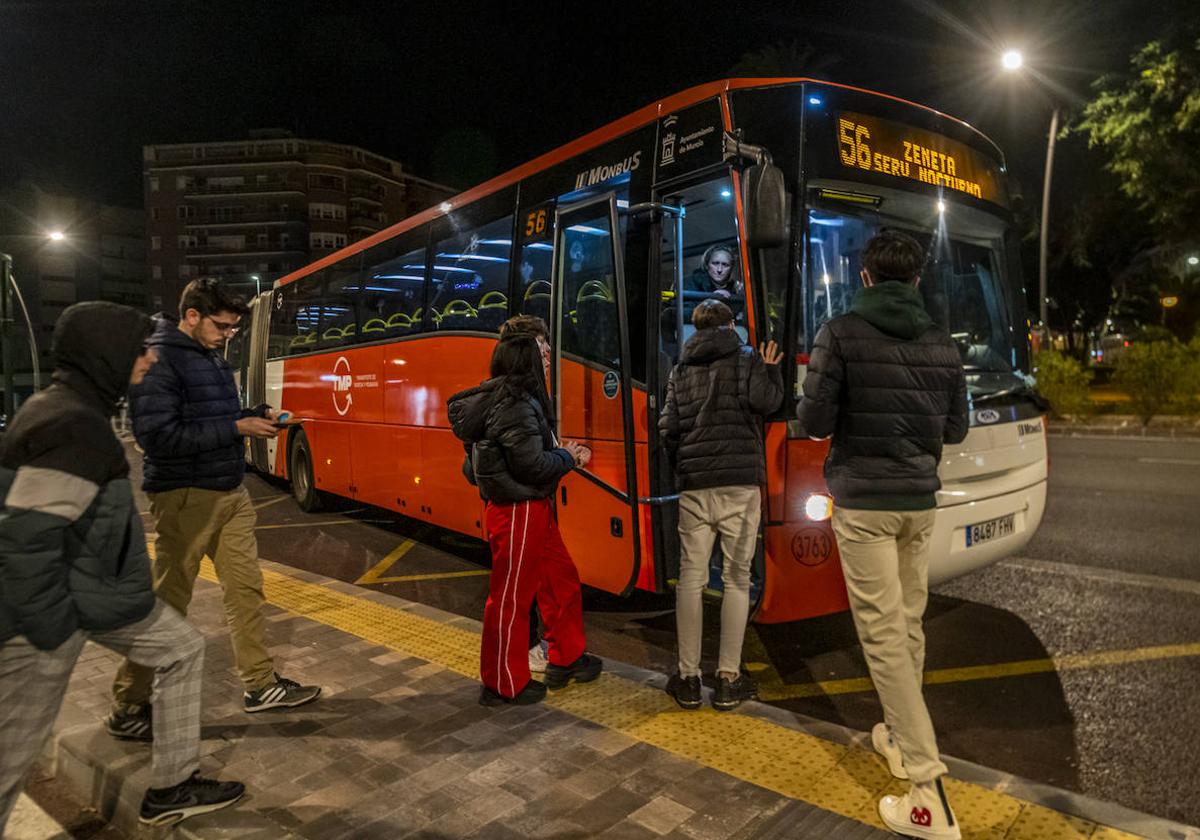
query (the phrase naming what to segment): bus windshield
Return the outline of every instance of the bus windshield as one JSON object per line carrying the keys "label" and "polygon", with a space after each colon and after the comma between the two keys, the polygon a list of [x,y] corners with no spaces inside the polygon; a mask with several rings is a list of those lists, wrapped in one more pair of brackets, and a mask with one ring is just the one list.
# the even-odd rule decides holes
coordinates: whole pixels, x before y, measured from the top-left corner
{"label": "bus windshield", "polygon": [[808,322],[806,334],[814,337],[822,323],[849,310],[854,296],[862,288],[860,254],[865,243],[882,228],[900,229],[916,238],[927,252],[919,286],[926,310],[935,323],[947,330],[957,344],[973,397],[1025,390],[1027,380],[1021,371],[1014,325],[1019,322],[1006,270],[1003,222],[982,212],[956,207],[915,224],[916,219],[883,215],[877,211],[851,211],[839,209],[812,209],[808,211]]}

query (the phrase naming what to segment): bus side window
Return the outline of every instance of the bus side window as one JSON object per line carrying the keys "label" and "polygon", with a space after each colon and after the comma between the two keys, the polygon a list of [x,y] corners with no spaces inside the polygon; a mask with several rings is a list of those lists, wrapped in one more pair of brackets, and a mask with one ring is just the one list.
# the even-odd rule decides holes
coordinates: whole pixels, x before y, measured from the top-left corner
{"label": "bus side window", "polygon": [[438,242],[435,247],[429,317],[432,321],[433,329],[496,332],[508,316],[508,302],[507,293],[512,230],[512,214],[455,234]]}
{"label": "bus side window", "polygon": [[422,227],[379,245],[365,252],[361,274],[362,296],[360,302],[359,340],[367,342],[400,337],[421,332],[425,286],[427,227]]}
{"label": "bus side window", "polygon": [[518,287],[519,291],[518,308],[521,313],[540,317],[548,324],[552,323],[551,305],[553,245],[548,241],[526,243],[521,250]]}
{"label": "bus side window", "polygon": [[276,291],[272,311],[268,349],[268,358],[277,358],[311,352],[317,348],[322,302],[323,271],[295,281]]}
{"label": "bus side window", "polygon": [[361,274],[358,269],[362,254],[356,254],[341,261],[328,269],[321,334],[319,344],[322,349],[355,343],[361,340],[358,336],[358,307],[361,296]]}

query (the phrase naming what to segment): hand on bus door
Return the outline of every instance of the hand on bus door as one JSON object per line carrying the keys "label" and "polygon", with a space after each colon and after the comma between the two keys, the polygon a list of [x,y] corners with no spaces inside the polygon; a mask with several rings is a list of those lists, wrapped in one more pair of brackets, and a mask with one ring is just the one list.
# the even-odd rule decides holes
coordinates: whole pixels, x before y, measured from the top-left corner
{"label": "hand on bus door", "polygon": [[765,364],[772,365],[778,365],[784,356],[779,349],[775,341],[771,340],[765,344],[760,343],[759,348],[759,352],[762,357]]}
{"label": "hand on bus door", "polygon": [[276,437],[280,430],[272,421],[265,418],[251,416],[239,419],[236,423],[238,435],[262,438]]}
{"label": "hand on bus door", "polygon": [[575,462],[576,468],[581,468],[585,466],[590,462],[591,456],[591,450],[587,447],[572,441],[563,442],[563,447],[571,454]]}

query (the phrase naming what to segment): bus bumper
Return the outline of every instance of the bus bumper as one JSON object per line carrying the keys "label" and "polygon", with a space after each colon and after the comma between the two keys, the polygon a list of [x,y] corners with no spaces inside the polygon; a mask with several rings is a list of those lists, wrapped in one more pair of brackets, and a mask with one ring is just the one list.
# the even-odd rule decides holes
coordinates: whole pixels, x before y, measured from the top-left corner
{"label": "bus bumper", "polygon": [[[1024,548],[1038,528],[1044,513],[1046,494],[1046,481],[1042,480],[1029,487],[997,496],[961,504],[940,507],[937,511],[931,543],[931,561],[929,571],[929,581],[931,585],[951,579],[991,564]],[[969,527],[1005,517],[1014,514],[1013,532],[969,546],[967,536]]]}

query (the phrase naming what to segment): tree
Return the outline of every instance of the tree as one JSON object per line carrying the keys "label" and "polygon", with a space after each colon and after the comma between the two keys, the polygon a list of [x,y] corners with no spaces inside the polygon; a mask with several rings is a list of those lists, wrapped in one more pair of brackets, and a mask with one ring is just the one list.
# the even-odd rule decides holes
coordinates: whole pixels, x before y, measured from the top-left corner
{"label": "tree", "polygon": [[1106,168],[1117,176],[1121,190],[1137,204],[1171,241],[1195,238],[1195,211],[1200,192],[1200,39],[1193,34],[1178,39],[1179,45],[1173,48],[1167,40],[1153,41],[1139,48],[1131,58],[1131,74],[1107,75],[1094,82],[1095,96],[1085,107],[1073,129],[1087,134],[1089,146],[1101,148],[1108,156]]}
{"label": "tree", "polygon": [[779,41],[744,53],[728,73],[733,77],[821,77],[829,74],[841,61],[839,55],[819,52],[813,45],[793,40],[789,42]]}

